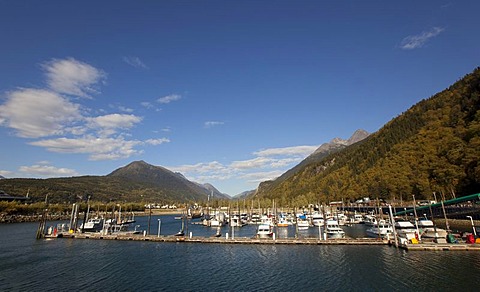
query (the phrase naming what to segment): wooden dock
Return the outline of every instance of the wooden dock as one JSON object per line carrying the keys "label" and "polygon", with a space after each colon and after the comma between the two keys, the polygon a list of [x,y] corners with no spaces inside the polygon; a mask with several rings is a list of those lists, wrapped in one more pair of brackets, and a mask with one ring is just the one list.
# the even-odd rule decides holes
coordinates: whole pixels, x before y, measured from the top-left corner
{"label": "wooden dock", "polygon": [[447,243],[421,243],[417,244],[411,244],[398,246],[409,251],[480,251],[480,244],[474,244],[456,243],[458,244],[452,243],[453,244]]}
{"label": "wooden dock", "polygon": [[69,233],[65,232],[54,235],[46,235],[45,238],[60,238],[81,239],[104,240],[140,241],[163,242],[176,243],[180,242],[191,243],[202,243],[206,244],[210,243],[219,244],[265,244],[270,245],[274,244],[281,245],[387,245],[389,241],[373,238],[365,238],[353,239],[349,238],[341,239],[333,239],[323,240],[316,238],[274,238],[257,238],[237,237],[233,238],[217,237],[205,237],[169,236],[143,235],[141,234],[107,234],[107,235],[99,233]]}

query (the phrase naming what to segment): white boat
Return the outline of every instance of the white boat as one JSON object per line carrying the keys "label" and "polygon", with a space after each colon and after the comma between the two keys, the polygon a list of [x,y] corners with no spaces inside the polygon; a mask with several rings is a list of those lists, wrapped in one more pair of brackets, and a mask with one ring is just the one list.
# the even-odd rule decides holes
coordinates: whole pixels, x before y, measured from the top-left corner
{"label": "white boat", "polygon": [[311,218],[312,220],[312,224],[317,227],[322,227],[324,224],[324,219],[322,214],[318,213],[314,213]]}
{"label": "white boat", "polygon": [[381,220],[378,224],[371,227],[366,230],[366,232],[369,237],[378,238],[386,238],[388,239],[393,233],[393,229],[390,224],[386,223],[386,221],[385,220]]}
{"label": "white boat", "polygon": [[257,233],[257,237],[260,238],[268,238],[272,237],[273,233],[273,229],[271,225],[267,224],[261,224],[258,226]]}
{"label": "white boat", "polygon": [[252,214],[251,216],[250,223],[253,224],[260,224],[261,220],[259,219],[261,218],[259,214]]}
{"label": "white boat", "polygon": [[447,234],[448,234],[446,230],[438,227],[435,227],[433,221],[426,218],[422,218],[418,220],[418,225],[421,238],[430,238],[434,239],[438,238],[442,238],[446,239]]}
{"label": "white boat", "polygon": [[345,233],[336,220],[327,220],[326,223],[326,229],[327,237],[330,238],[345,238]]}
{"label": "white boat", "polygon": [[80,230],[82,230],[85,232],[97,232],[101,231],[103,227],[104,219],[102,218],[90,218],[92,219],[88,219],[86,223],[81,225]]}
{"label": "white boat", "polygon": [[285,217],[280,217],[278,222],[277,223],[277,227],[288,227],[288,226],[292,225],[291,221],[290,221]]}
{"label": "white boat", "polygon": [[364,223],[364,222],[362,214],[357,214],[355,213],[351,219],[351,222],[355,224],[360,224]]}
{"label": "white boat", "polygon": [[405,244],[412,240],[413,239],[417,239],[418,234],[416,229],[414,225],[410,222],[406,220],[400,220],[395,222],[395,231],[399,239],[401,244]]}
{"label": "white boat", "polygon": [[241,218],[239,215],[232,215],[230,219],[230,226],[233,227],[242,227],[246,224]]}

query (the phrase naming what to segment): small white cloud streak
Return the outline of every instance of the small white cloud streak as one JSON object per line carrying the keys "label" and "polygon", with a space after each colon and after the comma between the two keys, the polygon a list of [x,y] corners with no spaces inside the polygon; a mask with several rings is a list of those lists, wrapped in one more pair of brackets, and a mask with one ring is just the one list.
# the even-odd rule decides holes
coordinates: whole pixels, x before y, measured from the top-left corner
{"label": "small white cloud streak", "polygon": [[434,37],[435,37],[445,30],[446,29],[438,27],[434,27],[429,31],[425,31],[420,34],[416,35],[408,36],[402,40],[400,46],[402,49],[409,50],[420,48],[424,46],[427,41]]}
{"label": "small white cloud streak", "polygon": [[254,152],[254,155],[261,156],[305,156],[309,155],[315,151],[319,146],[292,146],[294,147],[272,148],[271,148]]}
{"label": "small white cloud streak", "polygon": [[181,99],[181,96],[176,94],[172,94],[170,95],[169,95],[162,97],[158,99],[157,98],[157,102],[163,104],[167,104],[173,101],[176,101]]}
{"label": "small white cloud streak", "polygon": [[207,128],[212,128],[212,127],[224,125],[224,122],[220,121],[208,121],[204,123],[204,127]]}
{"label": "small white cloud streak", "polygon": [[71,95],[86,98],[90,98],[90,94],[97,94],[99,92],[94,86],[106,78],[106,74],[102,71],[86,63],[81,62],[72,58],[60,60],[55,59],[43,65],[43,69],[46,71],[47,81],[49,88],[58,93]]}
{"label": "small white cloud streak", "polygon": [[123,61],[129,65],[135,68],[140,69],[146,69],[148,68],[140,58],[135,56],[133,56],[125,57],[127,56],[123,57]]}
{"label": "small white cloud streak", "polygon": [[149,139],[145,141],[145,144],[152,145],[157,146],[155,145],[160,145],[165,143],[169,143],[171,141],[167,138],[161,138],[157,139]]}
{"label": "small white cloud streak", "polygon": [[282,175],[285,172],[280,170],[274,170],[276,171],[261,172],[257,172],[245,174],[239,177],[248,181],[246,182],[255,183],[260,183],[264,181],[273,180],[277,178]]}
{"label": "small white cloud streak", "polygon": [[20,172],[31,176],[46,177],[70,176],[72,176],[78,175],[78,174],[75,170],[66,168],[57,168],[51,165],[37,164],[38,165],[26,166],[21,166],[19,169]]}

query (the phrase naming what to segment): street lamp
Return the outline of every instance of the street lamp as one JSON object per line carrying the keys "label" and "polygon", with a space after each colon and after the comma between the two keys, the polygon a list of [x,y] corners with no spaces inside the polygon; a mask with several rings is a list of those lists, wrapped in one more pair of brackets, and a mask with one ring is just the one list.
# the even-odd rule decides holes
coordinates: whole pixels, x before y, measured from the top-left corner
{"label": "street lamp", "polygon": [[161,219],[158,219],[158,232],[157,237],[161,236],[160,235],[161,225]]}
{"label": "street lamp", "polygon": [[470,219],[472,225],[473,231],[475,237],[477,236],[476,231],[474,224],[474,222],[472,216],[465,216]]}

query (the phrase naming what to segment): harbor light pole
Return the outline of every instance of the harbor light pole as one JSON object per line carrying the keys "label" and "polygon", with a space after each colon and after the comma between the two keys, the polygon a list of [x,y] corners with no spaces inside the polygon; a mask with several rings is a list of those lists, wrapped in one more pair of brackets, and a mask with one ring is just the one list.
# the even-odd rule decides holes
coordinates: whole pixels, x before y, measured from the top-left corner
{"label": "harbor light pole", "polygon": [[474,224],[474,222],[472,216],[465,216],[470,219],[472,225],[473,231],[475,238],[477,237],[476,230]]}
{"label": "harbor light pole", "polygon": [[160,235],[161,225],[161,219],[158,219],[158,232],[157,237],[161,236]]}

